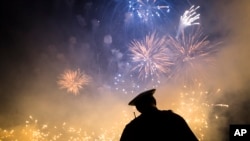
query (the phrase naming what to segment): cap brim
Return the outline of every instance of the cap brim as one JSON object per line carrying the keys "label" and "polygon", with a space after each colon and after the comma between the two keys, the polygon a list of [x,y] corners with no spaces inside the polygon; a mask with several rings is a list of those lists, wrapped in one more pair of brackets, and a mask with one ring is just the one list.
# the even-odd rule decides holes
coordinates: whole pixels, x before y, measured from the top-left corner
{"label": "cap brim", "polygon": [[133,106],[135,106],[137,101],[139,101],[139,100],[143,98],[141,97],[150,96],[151,96],[155,93],[156,89],[150,89],[152,90],[148,90],[143,92],[139,94],[133,99],[130,101],[128,105]]}

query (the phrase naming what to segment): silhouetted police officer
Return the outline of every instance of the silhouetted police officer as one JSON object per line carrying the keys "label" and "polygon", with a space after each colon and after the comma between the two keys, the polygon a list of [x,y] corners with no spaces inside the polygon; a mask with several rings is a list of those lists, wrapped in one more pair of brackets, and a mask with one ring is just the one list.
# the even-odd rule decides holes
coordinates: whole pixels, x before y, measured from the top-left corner
{"label": "silhouetted police officer", "polygon": [[133,120],[128,124],[126,126],[121,136],[120,141],[199,141],[189,127],[185,120],[179,115],[175,113],[170,110],[159,110],[156,106],[156,101],[153,95],[156,89],[152,89],[141,93],[137,96],[131,101],[130,100],[129,105],[134,106],[136,106],[136,108],[141,114]]}

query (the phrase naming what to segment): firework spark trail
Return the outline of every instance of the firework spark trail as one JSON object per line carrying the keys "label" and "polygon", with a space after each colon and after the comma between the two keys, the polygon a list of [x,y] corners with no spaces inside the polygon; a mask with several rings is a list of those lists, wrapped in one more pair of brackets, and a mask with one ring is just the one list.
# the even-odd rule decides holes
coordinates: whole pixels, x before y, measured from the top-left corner
{"label": "firework spark trail", "polygon": [[169,71],[169,67],[174,63],[172,63],[168,54],[168,49],[164,46],[166,46],[166,41],[165,37],[158,38],[155,32],[151,34],[146,36],[145,40],[141,41],[133,40],[129,47],[131,54],[132,63],[136,64],[135,65],[132,69],[132,71],[138,71],[138,75],[140,79],[145,79],[150,78],[148,77],[154,78],[154,76],[159,77],[161,74],[165,74]]}
{"label": "firework spark trail", "polygon": [[84,88],[83,87],[83,86],[88,85],[91,79],[90,76],[89,76],[84,73],[79,70],[81,69],[76,69],[78,70],[68,70],[64,71],[64,73],[59,76],[59,80],[57,82],[61,89],[67,89],[67,92],[73,93],[75,95],[79,94],[80,89]]}
{"label": "firework spark trail", "polygon": [[168,5],[161,5],[162,2],[161,2],[157,0],[130,0],[129,3],[129,10],[131,14],[132,12],[132,16],[135,15],[140,18],[143,22],[148,22],[152,18],[157,17],[161,17],[161,14],[165,12],[162,11],[164,8],[167,13],[170,12],[170,9]]}
{"label": "firework spark trail", "polygon": [[148,81],[140,80],[142,79],[138,78],[138,74],[134,72],[137,72],[135,71],[131,71],[134,66],[135,65],[130,65],[132,64],[128,62],[126,63],[121,63],[124,64],[120,66],[119,69],[118,73],[113,77],[112,86],[109,88],[113,88],[118,92],[125,94],[134,94],[144,91],[153,87],[153,88],[157,88],[160,84],[161,83],[160,80],[152,78]]}
{"label": "firework spark trail", "polygon": [[129,116],[127,111],[123,110],[119,115],[117,122],[112,122],[113,124],[109,124],[108,126],[100,127],[94,131],[91,127],[85,126],[77,127],[80,125],[73,125],[69,123],[64,122],[62,123],[50,125],[48,124],[43,124],[36,119],[32,116],[29,116],[29,120],[28,118],[23,125],[19,125],[18,127],[9,129],[1,129],[0,127],[0,140],[13,140],[42,141],[55,141],[60,140],[60,141],[64,140],[71,141],[106,141],[119,140],[120,136],[120,135],[125,124],[129,121],[131,117]]}
{"label": "firework spark trail", "polygon": [[[220,89],[208,91],[202,84],[196,81],[197,85],[192,87],[184,86],[179,95],[180,102],[174,103],[172,104],[175,106],[176,112],[183,116],[194,131],[200,141],[206,139],[206,133],[209,132],[210,128],[210,115],[213,110],[214,106],[219,106],[225,108],[229,107],[228,106],[227,104],[214,104],[217,98],[221,96],[221,91]],[[216,119],[221,118],[221,117],[215,114],[214,118]]]}
{"label": "firework spark trail", "polygon": [[183,32],[186,27],[194,25],[199,25],[200,23],[196,21],[200,18],[200,14],[197,14],[196,11],[199,7],[200,6],[195,7],[194,5],[192,6],[191,6],[189,10],[186,10],[182,16],[180,18],[179,25],[177,33],[176,38],[179,38],[180,33]]}
{"label": "firework spark trail", "polygon": [[170,78],[174,76],[178,76],[180,79],[181,77],[186,81],[198,79],[200,81],[206,78],[205,68],[212,67],[210,66],[215,65],[215,59],[213,55],[218,51],[218,45],[221,43],[213,43],[208,40],[208,37],[203,34],[200,27],[196,28],[193,28],[195,29],[191,32],[187,33],[187,34],[183,31],[179,39],[177,39],[168,34],[168,47],[170,48],[174,55],[175,68],[174,67],[173,72],[170,76]]}
{"label": "firework spark trail", "polygon": [[[120,73],[118,74],[114,77],[114,84],[115,90],[119,91],[125,94],[129,94],[129,93],[133,94],[139,91],[140,90],[140,86],[139,84],[134,82],[133,77],[133,76],[131,73],[130,75],[125,73],[121,74]],[[130,76],[127,76],[128,75]]]}

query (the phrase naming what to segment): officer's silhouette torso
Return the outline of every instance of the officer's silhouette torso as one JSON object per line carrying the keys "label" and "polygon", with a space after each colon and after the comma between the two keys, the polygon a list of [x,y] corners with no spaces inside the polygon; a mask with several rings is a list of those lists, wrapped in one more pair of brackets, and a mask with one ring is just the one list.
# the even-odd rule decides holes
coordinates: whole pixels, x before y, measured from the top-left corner
{"label": "officer's silhouette torso", "polygon": [[179,141],[197,141],[196,137],[195,136],[190,129],[183,118],[180,116],[174,113],[170,110],[160,110],[156,109],[148,113],[144,113],[130,122],[125,128],[122,137],[121,136],[121,141],[164,141],[168,140]]}

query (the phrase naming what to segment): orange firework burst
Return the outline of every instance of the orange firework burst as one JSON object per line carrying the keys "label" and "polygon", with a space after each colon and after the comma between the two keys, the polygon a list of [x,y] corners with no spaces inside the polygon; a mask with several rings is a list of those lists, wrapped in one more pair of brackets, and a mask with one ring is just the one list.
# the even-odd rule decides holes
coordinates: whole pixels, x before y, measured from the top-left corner
{"label": "orange firework burst", "polygon": [[79,69],[75,70],[67,70],[62,74],[59,76],[59,80],[57,82],[61,89],[67,89],[67,92],[74,93],[72,94],[77,95],[79,93],[80,89],[81,89],[90,82],[91,78],[83,72],[79,71],[81,70]]}
{"label": "orange firework burst", "polygon": [[169,70],[169,66],[173,64],[172,63],[168,54],[168,50],[166,47],[166,41],[165,37],[158,38],[155,32],[151,34],[146,36],[145,40],[141,41],[134,40],[131,44],[130,43],[129,49],[131,53],[132,62],[135,63],[135,67],[131,71],[137,70],[140,78],[146,78],[150,76],[158,76],[161,74],[167,73]]}

